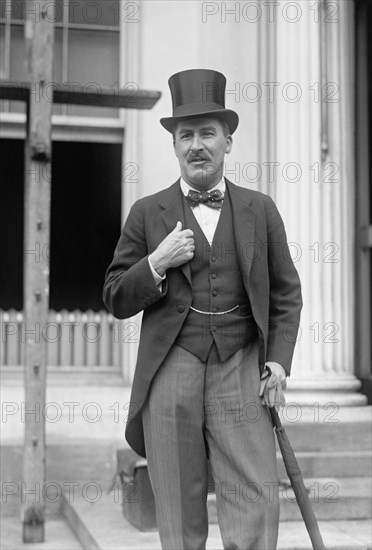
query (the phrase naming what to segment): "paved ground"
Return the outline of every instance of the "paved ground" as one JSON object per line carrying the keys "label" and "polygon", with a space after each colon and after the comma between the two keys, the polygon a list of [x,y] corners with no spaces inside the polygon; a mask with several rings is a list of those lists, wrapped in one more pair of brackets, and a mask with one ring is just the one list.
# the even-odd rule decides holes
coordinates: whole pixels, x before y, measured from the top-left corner
{"label": "paved ground", "polygon": [[[80,498],[75,499],[72,506],[78,520],[74,521],[75,527],[82,532],[82,528],[88,531],[93,541],[103,550],[160,550],[160,543],[157,531],[147,532],[141,532],[136,529],[123,517],[121,505],[110,496],[104,495],[101,500],[92,504]],[[372,550],[371,520],[348,521],[319,521],[319,527],[327,550]],[[289,522],[281,522],[279,532],[278,550],[311,550],[311,543],[303,522],[291,521]],[[207,545],[207,550],[223,550],[218,524],[210,524]]]}
{"label": "paved ground", "polygon": [[[46,542],[41,544],[23,544],[21,536],[21,526],[19,518],[3,518],[1,522],[1,541],[0,546],[2,550],[81,550],[81,546],[64,519],[50,519],[46,525]],[[371,537],[371,525],[369,520],[352,522],[321,522],[320,526],[327,550],[366,550],[372,548]],[[147,533],[141,533],[134,529],[123,520],[122,527],[117,529],[115,534],[111,530],[111,537],[106,537],[107,545],[100,547],[104,550],[160,550],[160,545],[157,532]],[[303,525],[296,522],[287,522],[280,525],[280,532],[278,550],[311,550],[311,545]],[[218,550],[223,549],[217,525],[211,525],[207,546],[207,550]]]}

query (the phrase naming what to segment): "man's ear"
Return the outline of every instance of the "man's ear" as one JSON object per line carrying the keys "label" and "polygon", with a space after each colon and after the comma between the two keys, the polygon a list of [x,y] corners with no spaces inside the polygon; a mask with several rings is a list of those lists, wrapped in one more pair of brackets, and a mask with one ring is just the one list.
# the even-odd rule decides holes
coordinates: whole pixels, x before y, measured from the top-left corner
{"label": "man's ear", "polygon": [[227,146],[226,149],[226,154],[229,154],[231,152],[233,143],[233,139],[231,135],[229,133],[226,137]]}

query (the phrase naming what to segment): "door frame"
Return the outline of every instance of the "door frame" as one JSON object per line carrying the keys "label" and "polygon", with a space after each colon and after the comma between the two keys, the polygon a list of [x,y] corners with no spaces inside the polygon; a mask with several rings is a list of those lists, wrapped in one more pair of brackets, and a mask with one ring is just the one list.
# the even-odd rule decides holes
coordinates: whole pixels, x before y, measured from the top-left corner
{"label": "door frame", "polygon": [[372,285],[371,260],[372,233],[370,203],[371,186],[370,181],[369,150],[370,135],[369,130],[370,107],[368,98],[371,75],[368,75],[368,17],[368,2],[361,0],[356,0],[355,5],[356,45],[356,103],[355,107],[356,129],[356,149],[355,153],[356,165],[356,210],[355,214],[356,226],[355,270],[356,296],[355,312],[356,326],[355,374],[362,382],[362,391],[367,394],[371,403],[372,382],[371,365],[372,350],[371,345],[371,325],[372,309],[371,304],[372,294],[371,289]]}

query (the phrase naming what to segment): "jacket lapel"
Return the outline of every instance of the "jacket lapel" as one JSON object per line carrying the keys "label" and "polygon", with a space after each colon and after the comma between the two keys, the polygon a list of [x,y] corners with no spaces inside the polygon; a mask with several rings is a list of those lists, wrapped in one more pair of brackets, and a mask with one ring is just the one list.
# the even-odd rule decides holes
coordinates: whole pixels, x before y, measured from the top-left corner
{"label": "jacket lapel", "polygon": [[251,206],[252,200],[248,190],[243,189],[233,184],[225,178],[227,188],[230,196],[232,211],[234,228],[239,265],[246,287],[253,260],[255,259],[256,252],[255,233],[255,214]]}
{"label": "jacket lapel", "polygon": [[[251,206],[252,200],[248,190],[240,188],[225,178],[227,189],[230,195],[236,244],[238,255],[239,266],[245,282],[248,281],[250,271],[257,252],[255,240],[255,214]],[[182,227],[185,228],[185,222],[180,185],[180,180],[177,180],[172,186],[165,191],[159,202],[162,209],[161,215],[164,221],[168,234],[174,229],[178,221],[182,221]],[[179,267],[191,285],[191,276],[190,263],[188,262]]]}
{"label": "jacket lapel", "polygon": [[[183,230],[185,227],[185,219],[184,215],[180,185],[180,180],[177,180],[171,187],[164,192],[164,194],[159,203],[162,210],[161,215],[165,223],[168,234],[174,230],[178,221],[181,221]],[[190,263],[188,262],[180,266],[180,269],[188,280],[191,287],[191,276]]]}

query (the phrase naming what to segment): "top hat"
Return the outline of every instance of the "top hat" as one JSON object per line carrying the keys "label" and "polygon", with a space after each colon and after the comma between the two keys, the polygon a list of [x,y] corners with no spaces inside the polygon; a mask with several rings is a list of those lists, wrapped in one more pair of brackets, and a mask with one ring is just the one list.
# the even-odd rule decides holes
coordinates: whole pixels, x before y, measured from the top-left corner
{"label": "top hat", "polygon": [[203,69],[191,69],[176,73],[170,77],[168,81],[172,96],[173,112],[173,117],[160,118],[160,122],[165,129],[171,132],[178,121],[203,117],[214,118],[225,121],[228,124],[231,134],[235,131],[238,125],[239,118],[236,112],[229,109],[225,109],[225,99],[226,77],[221,73],[213,70]]}

